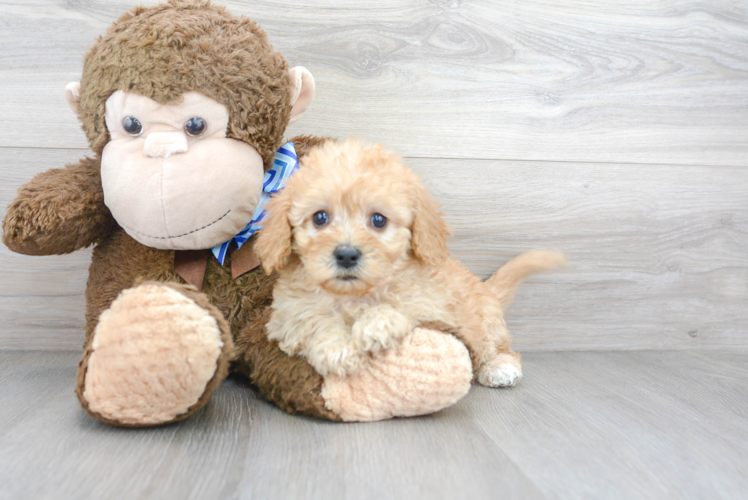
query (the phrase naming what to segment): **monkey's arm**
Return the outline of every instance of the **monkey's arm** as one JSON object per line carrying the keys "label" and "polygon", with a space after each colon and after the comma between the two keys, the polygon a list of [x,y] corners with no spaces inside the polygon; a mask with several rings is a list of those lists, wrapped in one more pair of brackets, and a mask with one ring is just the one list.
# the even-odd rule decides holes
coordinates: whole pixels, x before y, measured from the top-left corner
{"label": "monkey's arm", "polygon": [[71,164],[61,169],[53,169],[38,175],[19,189],[17,197],[10,205],[3,221],[3,241],[7,247],[16,252],[29,255],[48,255],[69,253],[98,242],[115,223],[105,204],[101,182],[99,160],[86,157],[77,164]]}
{"label": "monkey's arm", "polygon": [[332,420],[341,420],[335,413],[326,408],[325,401],[321,395],[324,379],[304,358],[288,355],[280,349],[277,342],[268,340],[265,326],[270,319],[272,311],[269,305],[272,296],[268,294],[268,307],[259,307],[256,315],[250,319],[246,327],[236,335],[234,340],[236,349],[235,369],[248,377],[258,388],[264,397],[289,413],[299,413]]}
{"label": "monkey's arm", "polygon": [[336,421],[368,421],[394,417],[420,415],[434,412],[453,404],[468,392],[473,375],[470,357],[464,345],[451,335],[453,328],[442,323],[420,324],[398,350],[390,350],[388,354],[377,354],[369,367],[347,377],[322,377],[304,358],[286,355],[274,341],[268,340],[264,326],[270,318],[271,310],[268,306],[264,311],[260,311],[235,338],[236,352],[235,369],[245,374],[257,386],[264,397],[289,413],[299,413]]}

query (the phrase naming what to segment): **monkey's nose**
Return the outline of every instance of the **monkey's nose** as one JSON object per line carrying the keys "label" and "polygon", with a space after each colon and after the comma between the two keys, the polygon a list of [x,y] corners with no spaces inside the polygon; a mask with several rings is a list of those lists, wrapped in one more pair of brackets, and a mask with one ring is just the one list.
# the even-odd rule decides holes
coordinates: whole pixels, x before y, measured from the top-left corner
{"label": "monkey's nose", "polygon": [[361,256],[361,252],[357,248],[350,246],[340,246],[335,249],[334,254],[338,266],[347,269],[356,266]]}
{"label": "monkey's nose", "polygon": [[165,158],[173,154],[182,153],[186,152],[188,148],[187,138],[183,132],[152,132],[147,137],[143,148],[144,154],[150,157],[156,158],[161,157]]}

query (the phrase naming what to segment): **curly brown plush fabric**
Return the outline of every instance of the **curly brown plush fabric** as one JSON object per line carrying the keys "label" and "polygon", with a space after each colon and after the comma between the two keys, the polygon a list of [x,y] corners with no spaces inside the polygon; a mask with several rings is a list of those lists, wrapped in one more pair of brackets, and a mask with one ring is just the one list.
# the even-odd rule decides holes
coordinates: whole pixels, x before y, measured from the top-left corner
{"label": "curly brown plush fabric", "polygon": [[257,386],[264,397],[286,411],[293,414],[298,413],[338,421],[342,420],[339,416],[326,408],[324,400],[321,395],[324,379],[304,359],[296,357],[290,358],[278,348],[277,342],[268,342],[265,327],[272,311],[268,307],[249,320],[247,325],[235,338],[238,355],[235,366],[237,370],[249,377],[253,384]]}
{"label": "curly brown plush fabric", "polygon": [[230,112],[227,136],[247,143],[255,147],[265,161],[266,170],[271,166],[274,154],[281,142],[291,111],[287,62],[280,53],[274,52],[266,34],[257,23],[247,18],[234,16],[223,7],[213,5],[206,1],[173,0],[165,4],[147,8],[140,7],[120,17],[97,42],[85,57],[80,96],[79,113],[91,148],[98,157],[110,139],[104,120],[105,102],[111,94],[118,90],[140,94],[163,104],[179,102],[183,93],[195,90],[227,106]]}
{"label": "curly brown plush fabric", "polygon": [[[98,243],[115,224],[109,211],[104,204],[98,159],[85,158],[77,164],[72,164],[63,169],[55,169],[40,173],[18,191],[18,195],[8,208],[7,215],[3,222],[3,241],[11,250],[28,255],[41,255],[64,254]],[[81,219],[86,220],[86,224],[80,224]]]}

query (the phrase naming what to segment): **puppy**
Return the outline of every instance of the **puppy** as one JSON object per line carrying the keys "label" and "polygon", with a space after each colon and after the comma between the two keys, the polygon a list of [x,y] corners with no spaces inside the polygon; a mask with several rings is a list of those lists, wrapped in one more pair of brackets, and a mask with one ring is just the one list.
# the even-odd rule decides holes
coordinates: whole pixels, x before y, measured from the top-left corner
{"label": "puppy", "polygon": [[328,142],[307,153],[300,169],[267,205],[268,219],[254,247],[267,273],[277,270],[280,275],[274,289],[273,313],[267,326],[268,338],[276,341],[287,354],[303,356],[320,374],[344,376],[358,371],[378,351],[395,347],[416,326],[436,322],[456,327],[455,333],[470,350],[476,378],[481,384],[494,387],[514,385],[521,377],[521,357],[509,348],[511,340],[502,315],[520,282],[535,271],[552,268],[563,262],[563,255],[539,251],[529,252],[509,262],[485,283],[450,257],[447,242],[450,231],[431,195],[414,172],[403,165],[399,157],[376,146],[366,147],[361,141],[349,139],[343,142]]}

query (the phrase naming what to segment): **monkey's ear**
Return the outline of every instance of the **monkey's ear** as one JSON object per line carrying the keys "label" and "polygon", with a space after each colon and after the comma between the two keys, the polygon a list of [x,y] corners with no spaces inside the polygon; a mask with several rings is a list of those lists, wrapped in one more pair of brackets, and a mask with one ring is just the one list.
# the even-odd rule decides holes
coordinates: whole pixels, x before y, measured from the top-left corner
{"label": "monkey's ear", "polygon": [[290,197],[285,195],[284,190],[272,197],[266,208],[268,216],[255,244],[253,249],[260,259],[264,269],[269,275],[273,270],[284,268],[292,251],[292,244],[293,232],[288,216],[292,204]]}
{"label": "monkey's ear", "polygon": [[289,124],[298,120],[311,103],[315,93],[315,83],[312,75],[305,67],[297,66],[289,70],[290,93],[292,108]]}
{"label": "monkey's ear", "polygon": [[80,82],[71,82],[66,85],[65,91],[65,97],[69,106],[76,115],[78,114],[78,110],[80,97]]}

